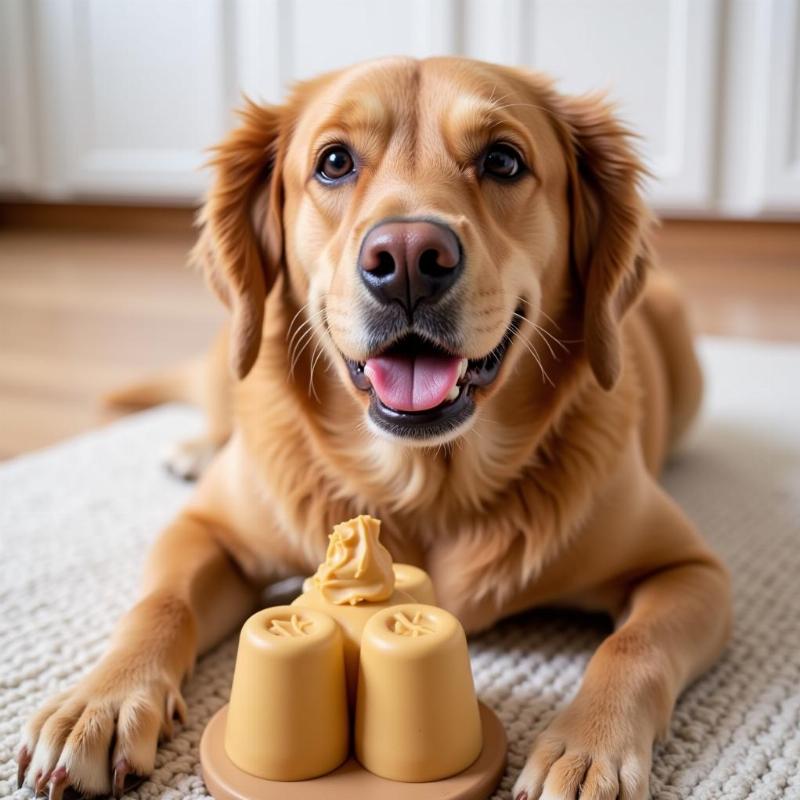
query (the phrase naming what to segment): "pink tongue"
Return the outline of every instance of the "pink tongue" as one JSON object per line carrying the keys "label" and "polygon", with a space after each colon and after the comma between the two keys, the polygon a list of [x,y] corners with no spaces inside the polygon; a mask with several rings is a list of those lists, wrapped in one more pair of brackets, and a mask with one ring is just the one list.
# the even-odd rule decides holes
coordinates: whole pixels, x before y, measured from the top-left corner
{"label": "pink tongue", "polygon": [[438,356],[382,356],[368,359],[365,366],[365,373],[382,403],[390,408],[400,411],[421,411],[433,408],[444,402],[451,389],[456,385],[458,378],[460,359],[456,357]]}

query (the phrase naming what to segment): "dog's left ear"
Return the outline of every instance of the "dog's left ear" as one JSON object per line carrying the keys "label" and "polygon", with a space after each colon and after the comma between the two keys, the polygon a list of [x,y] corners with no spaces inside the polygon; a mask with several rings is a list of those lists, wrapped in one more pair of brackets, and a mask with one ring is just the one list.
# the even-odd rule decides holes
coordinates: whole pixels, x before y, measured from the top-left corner
{"label": "dog's left ear", "polygon": [[260,106],[248,101],[240,113],[241,123],[215,149],[210,164],[214,171],[214,180],[198,220],[203,229],[190,259],[202,269],[208,282],[232,314],[229,355],[232,373],[240,379],[247,375],[255,362],[260,348],[266,296],[274,283],[283,258],[282,201],[281,169],[285,108],[278,106]]}
{"label": "dog's left ear", "polygon": [[573,265],[584,291],[583,325],[586,352],[590,366],[599,384],[607,390],[615,385],[621,370],[619,321],[643,289],[647,269],[652,263],[648,235],[652,219],[642,199],[640,185],[647,172],[631,144],[632,135],[616,118],[610,105],[601,98],[590,95],[578,97],[559,97],[554,110],[561,122],[569,170],[568,186],[571,219],[571,248]]}

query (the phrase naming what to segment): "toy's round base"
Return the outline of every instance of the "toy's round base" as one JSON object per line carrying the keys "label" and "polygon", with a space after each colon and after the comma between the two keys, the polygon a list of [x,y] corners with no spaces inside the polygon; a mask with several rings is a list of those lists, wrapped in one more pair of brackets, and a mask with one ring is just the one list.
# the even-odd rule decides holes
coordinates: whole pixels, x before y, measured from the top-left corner
{"label": "toy's round base", "polygon": [[205,728],[200,745],[200,756],[204,781],[208,789],[216,800],[347,800],[442,800],[486,800],[497,786],[505,768],[507,741],[502,724],[492,710],[480,703],[480,712],[483,729],[483,748],[477,760],[465,770],[449,778],[437,782],[414,783],[398,782],[382,778],[366,770],[352,757],[333,772],[311,780],[291,782],[268,781],[251,775],[237,768],[226,755],[224,748],[224,736],[228,705],[216,712]]}

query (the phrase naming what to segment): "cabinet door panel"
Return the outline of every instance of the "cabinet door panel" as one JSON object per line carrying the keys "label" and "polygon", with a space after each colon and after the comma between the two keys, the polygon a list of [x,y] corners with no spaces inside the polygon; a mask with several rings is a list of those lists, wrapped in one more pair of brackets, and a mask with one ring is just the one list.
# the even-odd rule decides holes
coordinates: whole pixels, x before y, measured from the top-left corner
{"label": "cabinet door panel", "polygon": [[767,147],[767,210],[800,212],[800,0],[779,0],[774,10],[772,29],[774,38],[771,91],[770,95],[771,113],[769,129],[773,136],[772,146]]}
{"label": "cabinet door panel", "polygon": [[39,24],[44,46],[41,51],[47,134],[49,190],[54,194],[178,198],[196,197],[205,180],[198,169],[204,159],[203,151],[223,133],[227,116],[228,80],[223,38],[226,28],[224,5],[220,0],[116,0],[112,4],[101,0],[48,0],[42,3]]}
{"label": "cabinet door panel", "polygon": [[437,0],[402,2],[395,0],[345,0],[335,3],[324,0],[297,0],[293,5],[292,43],[293,55],[293,75],[298,78],[310,77],[320,72],[365,59],[390,55],[406,55],[423,56],[440,52],[450,31],[435,28],[435,16],[444,4]]}
{"label": "cabinet door panel", "polygon": [[246,93],[274,102],[279,101],[290,82],[312,77],[322,72],[372,58],[395,55],[423,56],[457,52],[458,0],[294,0],[237,0],[237,70],[239,85]]}
{"label": "cabinet door panel", "polygon": [[729,0],[729,12],[726,22],[727,48],[723,68],[726,77],[722,109],[720,208],[728,216],[745,216],[796,217],[800,211],[800,0]]}
{"label": "cabinet door panel", "polygon": [[17,193],[33,190],[35,185],[34,140],[31,101],[31,85],[30,20],[25,0],[0,0],[0,189],[5,193]]}

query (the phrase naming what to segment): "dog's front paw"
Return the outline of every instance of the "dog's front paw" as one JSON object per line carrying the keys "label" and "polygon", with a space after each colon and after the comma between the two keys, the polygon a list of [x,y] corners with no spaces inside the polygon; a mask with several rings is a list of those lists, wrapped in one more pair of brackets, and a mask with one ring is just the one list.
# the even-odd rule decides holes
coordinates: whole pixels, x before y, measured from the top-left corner
{"label": "dog's front paw", "polygon": [[162,453],[162,461],[168,472],[178,478],[188,481],[196,481],[204,472],[213,459],[219,449],[219,444],[203,437],[174,443]]}
{"label": "dog's front paw", "polygon": [[635,714],[610,714],[608,706],[601,711],[586,707],[578,700],[560,715],[537,737],[530,755],[512,791],[513,800],[577,800],[643,800],[647,797],[652,754],[653,735],[649,727],[638,722]]}
{"label": "dog's front paw", "polygon": [[85,795],[120,795],[136,777],[143,777],[152,772],[159,739],[172,735],[173,718],[185,719],[185,706],[178,685],[156,664],[112,652],[76,686],[44,704],[25,726],[18,758],[18,774],[20,785],[25,783],[39,793],[48,791],[51,800],[60,800],[66,788],[70,787]]}

